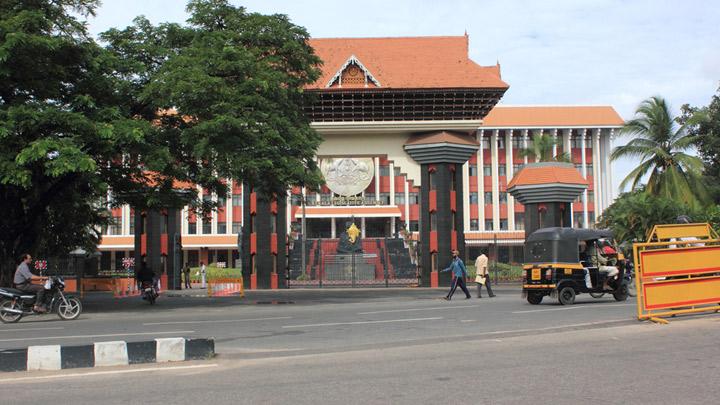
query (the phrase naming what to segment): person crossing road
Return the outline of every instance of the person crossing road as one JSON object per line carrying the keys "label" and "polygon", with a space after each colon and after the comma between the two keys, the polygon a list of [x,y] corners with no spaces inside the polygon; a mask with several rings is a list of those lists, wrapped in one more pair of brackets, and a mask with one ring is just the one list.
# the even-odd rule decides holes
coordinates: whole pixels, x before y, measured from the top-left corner
{"label": "person crossing road", "polygon": [[445,298],[447,301],[451,300],[459,284],[460,287],[466,295],[466,299],[470,299],[471,296],[466,286],[465,281],[467,274],[465,266],[461,259],[459,257],[459,250],[453,250],[453,258],[451,263],[449,267],[440,272],[445,272],[452,271],[454,277],[451,288],[448,294]]}

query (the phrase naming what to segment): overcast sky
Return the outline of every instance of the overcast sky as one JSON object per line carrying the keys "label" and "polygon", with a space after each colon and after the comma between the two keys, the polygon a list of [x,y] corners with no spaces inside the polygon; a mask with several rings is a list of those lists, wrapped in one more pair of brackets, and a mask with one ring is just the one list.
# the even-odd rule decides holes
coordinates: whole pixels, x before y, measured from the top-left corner
{"label": "overcast sky", "polygon": [[[500,103],[515,105],[612,105],[625,120],[631,118],[638,104],[650,96],[659,95],[667,99],[676,113],[685,102],[695,106],[707,105],[720,84],[720,1],[710,0],[663,1],[577,0],[512,1],[450,0],[371,0],[347,2],[324,0],[255,0],[230,2],[264,14],[279,13],[288,15],[294,23],[306,27],[312,37],[364,37],[462,35],[467,31],[470,38],[470,58],[482,65],[501,64],[503,79],[511,86]],[[133,17],[144,15],[154,23],[169,21],[184,22],[186,0],[104,0],[95,18],[89,21],[90,32],[97,34],[111,27],[121,28],[131,24]],[[617,186],[632,166],[632,162],[614,162],[615,196]],[[627,141],[619,138],[615,144]]]}

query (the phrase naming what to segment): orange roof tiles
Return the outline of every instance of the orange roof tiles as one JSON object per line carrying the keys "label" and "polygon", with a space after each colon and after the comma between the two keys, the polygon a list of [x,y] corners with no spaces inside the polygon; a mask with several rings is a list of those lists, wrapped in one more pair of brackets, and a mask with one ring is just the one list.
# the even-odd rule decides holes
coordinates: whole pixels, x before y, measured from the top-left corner
{"label": "orange roof tiles", "polygon": [[353,54],[377,80],[382,88],[496,88],[505,89],[509,87],[501,78],[499,66],[482,67],[468,58],[468,36],[439,36],[435,37],[358,38],[316,38],[308,41],[323,62],[321,78],[307,88],[324,89],[328,82]]}
{"label": "orange roof tiles", "polygon": [[445,131],[438,132],[434,132],[413,136],[409,138],[405,145],[417,145],[426,144],[447,143],[451,143],[464,145],[479,146],[479,143],[473,138],[471,136],[462,134]]}
{"label": "orange roof tiles", "polygon": [[622,126],[625,122],[611,106],[495,106],[485,118],[482,127],[534,127],[557,126]]}
{"label": "orange roof tiles", "polygon": [[589,184],[585,178],[583,178],[579,171],[571,165],[563,165],[559,166],[551,165],[535,166],[530,165],[525,167],[515,175],[507,186],[508,189],[517,186],[522,186],[548,184],[574,184],[587,185]]}

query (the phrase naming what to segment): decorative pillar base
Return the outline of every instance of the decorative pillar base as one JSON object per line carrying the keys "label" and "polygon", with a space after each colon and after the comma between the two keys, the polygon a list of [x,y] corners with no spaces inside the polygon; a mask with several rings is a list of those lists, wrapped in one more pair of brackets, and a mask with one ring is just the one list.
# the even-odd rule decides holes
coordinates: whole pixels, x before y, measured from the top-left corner
{"label": "decorative pillar base", "polygon": [[439,275],[438,271],[432,271],[430,275],[430,286],[431,288],[435,288],[439,287]]}
{"label": "decorative pillar base", "polygon": [[271,284],[270,288],[274,290],[277,290],[278,288],[278,274],[276,273],[272,273],[271,275],[270,284]]}
{"label": "decorative pillar base", "polygon": [[252,290],[256,290],[257,288],[257,274],[253,273],[250,277],[250,289]]}

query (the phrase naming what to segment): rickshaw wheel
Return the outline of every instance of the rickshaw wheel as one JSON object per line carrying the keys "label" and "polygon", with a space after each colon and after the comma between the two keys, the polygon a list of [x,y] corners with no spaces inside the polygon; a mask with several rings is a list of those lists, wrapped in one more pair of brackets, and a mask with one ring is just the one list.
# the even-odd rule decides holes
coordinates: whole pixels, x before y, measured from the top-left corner
{"label": "rickshaw wheel", "polygon": [[560,290],[558,297],[560,304],[565,305],[571,305],[574,303],[576,294],[574,288],[570,287],[565,287]]}
{"label": "rickshaw wheel", "polygon": [[613,293],[613,295],[616,301],[623,301],[627,300],[628,296],[628,288],[627,284],[623,283],[620,288],[617,292]]}
{"label": "rickshaw wheel", "polygon": [[540,304],[543,298],[543,294],[539,293],[529,293],[527,297],[527,301],[532,305],[536,305]]}
{"label": "rickshaw wheel", "polygon": [[605,294],[606,293],[600,292],[590,292],[591,297],[596,298],[602,298]]}

